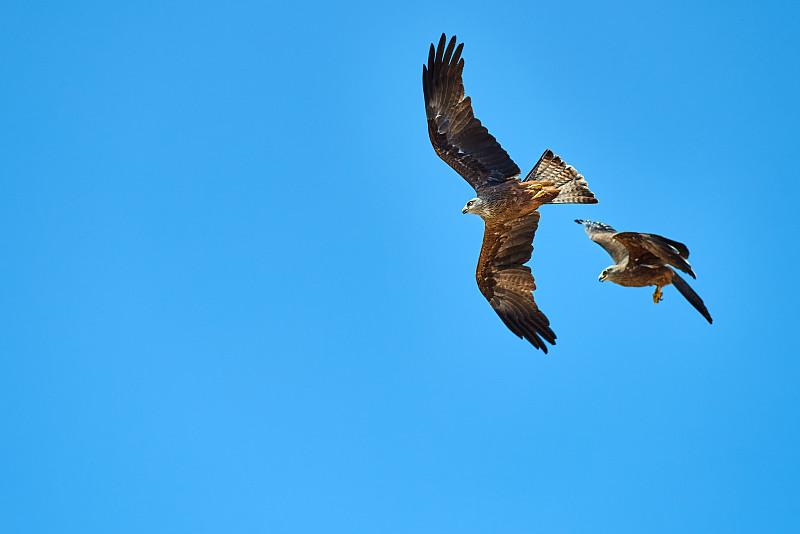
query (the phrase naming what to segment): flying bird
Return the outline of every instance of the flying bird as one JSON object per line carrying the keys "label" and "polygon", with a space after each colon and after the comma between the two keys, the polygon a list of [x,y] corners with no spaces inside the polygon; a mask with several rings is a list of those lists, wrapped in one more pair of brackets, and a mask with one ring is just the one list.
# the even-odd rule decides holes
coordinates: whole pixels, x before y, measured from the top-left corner
{"label": "flying bird", "polygon": [[477,197],[468,201],[462,212],[479,215],[485,221],[485,230],[476,272],[478,287],[500,318],[513,333],[547,353],[545,342],[555,344],[556,335],[549,326],[549,320],[538,308],[532,293],[536,286],[530,267],[524,265],[531,257],[533,240],[540,217],[537,208],[546,203],[597,203],[584,178],[551,151],[547,149],[529,174],[522,181],[518,177],[520,170],[496,140],[473,114],[470,98],[465,96],[462,78],[464,61],[461,57],[463,42],[457,46],[455,35],[448,43],[443,33],[436,49],[431,43],[427,66],[423,64],[423,88],[429,135],[435,152],[475,189]]}
{"label": "flying bird", "polygon": [[652,299],[656,303],[661,301],[663,294],[661,288],[672,283],[678,290],[703,316],[710,324],[713,320],[702,300],[686,282],[669,265],[697,278],[688,261],[689,251],[684,244],[653,234],[630,232],[618,232],[606,224],[585,220],[574,221],[583,225],[588,236],[606,250],[611,256],[615,264],[603,270],[598,279],[602,282],[608,280],[623,286],[632,287],[657,286]]}

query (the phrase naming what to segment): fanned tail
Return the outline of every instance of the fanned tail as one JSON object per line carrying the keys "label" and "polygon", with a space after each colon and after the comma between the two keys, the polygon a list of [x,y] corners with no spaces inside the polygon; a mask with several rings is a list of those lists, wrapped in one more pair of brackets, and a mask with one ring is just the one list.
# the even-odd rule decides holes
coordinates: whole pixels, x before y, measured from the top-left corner
{"label": "fanned tail", "polygon": [[598,202],[593,193],[588,187],[588,183],[579,174],[579,178],[575,179],[560,187],[560,192],[554,199],[549,202],[550,204],[563,203],[594,204]]}
{"label": "fanned tail", "polygon": [[688,284],[676,273],[674,273],[672,282],[676,289],[693,305],[710,324],[713,323],[712,319],[707,309],[702,300]]}
{"label": "fanned tail", "polygon": [[572,166],[568,165],[548,148],[534,167],[528,174],[523,181],[549,181],[554,182],[554,187],[560,189],[560,194],[547,203],[553,204],[562,203],[594,204],[598,202],[594,195],[589,189],[586,180]]}

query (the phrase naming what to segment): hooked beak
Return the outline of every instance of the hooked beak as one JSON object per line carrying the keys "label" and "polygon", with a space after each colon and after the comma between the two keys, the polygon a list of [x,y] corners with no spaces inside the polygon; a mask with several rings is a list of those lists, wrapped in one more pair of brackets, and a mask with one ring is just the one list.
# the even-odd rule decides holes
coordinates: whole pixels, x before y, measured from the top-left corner
{"label": "hooked beak", "polygon": [[468,213],[468,208],[465,206],[462,210],[462,214],[464,214]]}

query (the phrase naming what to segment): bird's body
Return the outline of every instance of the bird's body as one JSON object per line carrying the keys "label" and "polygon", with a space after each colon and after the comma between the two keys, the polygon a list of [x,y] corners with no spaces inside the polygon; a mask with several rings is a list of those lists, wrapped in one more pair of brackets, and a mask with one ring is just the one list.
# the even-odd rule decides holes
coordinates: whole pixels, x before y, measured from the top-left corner
{"label": "bird's body", "polygon": [[[501,222],[516,219],[527,215],[558,195],[559,190],[548,187],[546,190],[541,182],[523,182],[516,180],[511,180],[503,183],[484,188],[480,191],[474,206],[467,206],[462,212],[467,213],[473,213],[480,216],[487,222]],[[548,184],[552,187],[552,181]]]}
{"label": "bird's body", "polygon": [[696,278],[695,274],[688,261],[689,251],[684,244],[653,234],[630,232],[618,232],[613,228],[603,223],[581,220],[574,221],[583,225],[588,236],[607,251],[611,256],[615,264],[604,269],[598,278],[600,282],[608,280],[623,286],[632,287],[657,286],[652,299],[657,304],[662,298],[661,288],[672,283],[684,297],[712,324],[712,319],[702,300],[672,267],[676,268]]}
{"label": "bird's body", "polygon": [[628,262],[622,269],[609,271],[604,279],[628,287],[643,287],[651,285],[655,285],[659,287],[663,287],[672,283],[674,271],[668,267],[661,265],[644,265]]}
{"label": "bird's body", "polygon": [[457,46],[455,36],[448,43],[443,33],[437,48],[431,45],[427,65],[423,65],[423,87],[429,135],[435,152],[476,190],[477,197],[469,201],[461,212],[479,215],[485,221],[485,233],[475,276],[480,290],[497,314],[513,333],[547,352],[543,339],[554,345],[556,337],[545,316],[538,308],[531,293],[536,287],[530,268],[524,265],[531,258],[533,238],[539,222],[538,208],[545,203],[597,203],[584,178],[548,149],[524,180],[519,179],[520,170],[495,139],[473,114],[470,98],[465,96],[461,74],[464,63],[460,56],[464,43]]}

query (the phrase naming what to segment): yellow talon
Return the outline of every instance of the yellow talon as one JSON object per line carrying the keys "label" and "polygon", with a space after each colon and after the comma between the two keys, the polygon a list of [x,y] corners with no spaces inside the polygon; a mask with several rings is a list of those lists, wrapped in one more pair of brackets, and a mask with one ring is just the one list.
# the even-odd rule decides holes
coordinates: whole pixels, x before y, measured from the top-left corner
{"label": "yellow talon", "polygon": [[663,294],[663,292],[661,291],[659,286],[656,286],[656,290],[653,295],[653,299],[654,303],[658,303],[662,300]]}
{"label": "yellow talon", "polygon": [[541,197],[546,195],[547,194],[545,191],[541,190],[532,198],[537,199]]}
{"label": "yellow talon", "polygon": [[539,183],[537,183],[532,186],[532,189],[537,190],[541,190],[543,186]]}

